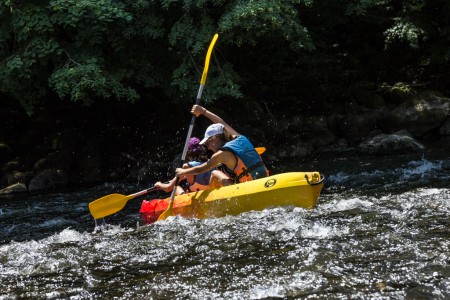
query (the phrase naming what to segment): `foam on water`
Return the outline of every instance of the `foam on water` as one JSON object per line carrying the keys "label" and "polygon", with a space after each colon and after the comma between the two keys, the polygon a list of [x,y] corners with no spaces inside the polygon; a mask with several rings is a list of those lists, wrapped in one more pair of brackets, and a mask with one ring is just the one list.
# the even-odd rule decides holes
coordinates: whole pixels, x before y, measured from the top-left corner
{"label": "foam on water", "polygon": [[301,232],[301,236],[305,238],[324,239],[329,239],[335,237],[341,237],[342,235],[346,235],[350,232],[348,227],[344,227],[338,228],[335,226],[331,226],[318,223],[313,223],[312,226],[308,227],[302,228]]}
{"label": "foam on water", "polygon": [[[113,225],[107,225],[93,233],[82,233],[69,228],[40,241],[14,242],[0,247],[0,260],[15,261],[2,267],[1,273],[14,277],[25,276],[44,276],[48,274],[70,272],[83,286],[68,287],[63,293],[48,290],[45,294],[50,298],[63,298],[70,294],[75,299],[81,295],[89,298],[95,295],[114,296],[116,289],[122,299],[144,297],[148,298],[185,297],[197,299],[257,299],[275,297],[305,297],[309,295],[326,295],[327,286],[337,286],[341,283],[354,294],[367,295],[357,290],[358,286],[370,285],[369,280],[375,280],[373,294],[380,296],[380,287],[391,296],[399,294],[391,285],[405,286],[421,277],[427,266],[422,263],[411,263],[412,260],[429,261],[430,257],[437,263],[445,263],[447,256],[436,257],[436,251],[430,248],[419,247],[413,238],[419,234],[405,227],[395,230],[406,219],[393,214],[389,220],[392,230],[371,239],[372,221],[360,215],[354,215],[354,210],[373,211],[386,215],[385,204],[398,202],[400,209],[395,209],[396,213],[413,210],[418,204],[401,204],[412,195],[420,197],[436,197],[441,194],[441,189],[421,189],[415,192],[378,199],[365,196],[337,199],[322,204],[314,211],[297,208],[278,208],[215,219],[198,220],[175,217],[153,225],[136,228],[123,228]],[[390,262],[392,276],[385,277],[378,271],[373,275],[362,267],[368,263],[375,270],[384,268],[380,261]],[[28,282],[45,290],[48,283],[44,280],[42,284]],[[439,268],[428,280],[440,277],[441,272]],[[445,293],[445,289],[435,288],[435,294]],[[407,273],[411,276],[406,280],[400,279]],[[368,232],[367,238],[359,232]],[[397,264],[402,261],[412,264]],[[375,247],[371,252],[367,247]]]}
{"label": "foam on water", "polygon": [[443,169],[443,161],[438,161],[432,162],[425,159],[421,159],[423,160],[409,162],[406,166],[402,168],[397,170],[402,174],[400,178],[402,180],[409,180],[419,178],[424,178],[433,176],[433,173]]}
{"label": "foam on water", "polygon": [[80,242],[84,243],[90,239],[90,235],[86,233],[83,234],[68,228],[59,233],[39,241],[14,242],[0,246],[0,260],[5,262],[0,268],[2,274],[27,275],[44,272],[54,272],[60,270],[60,266],[67,264],[72,265],[76,257],[71,250],[77,251]]}
{"label": "foam on water", "polygon": [[[448,269],[450,242],[448,217],[450,213],[450,190],[433,183],[447,176],[448,162],[418,160],[410,163],[386,167],[372,162],[342,171],[337,169],[334,176],[328,176],[325,189],[316,208],[312,210],[289,207],[253,211],[234,216],[203,220],[175,217],[147,226],[136,226],[136,208],[109,218],[94,230],[92,220],[85,206],[89,201],[75,194],[73,202],[62,194],[51,200],[35,198],[29,203],[14,203],[5,208],[0,219],[11,234],[35,230],[41,233],[22,240],[5,242],[0,248],[0,298],[129,299],[262,299],[267,298],[360,299],[437,298],[444,299],[450,297]],[[10,212],[26,219],[14,229]],[[125,220],[130,220],[127,226],[121,226]],[[333,185],[340,185],[339,189],[333,189]]]}
{"label": "foam on water", "polygon": [[366,210],[370,209],[373,204],[373,203],[367,200],[365,200],[359,197],[355,198],[347,199],[336,199],[331,202],[327,203],[323,205],[320,205],[320,208],[325,211],[332,212],[346,211],[359,208],[359,209]]}
{"label": "foam on water", "polygon": [[350,174],[343,172],[337,172],[339,173],[329,175],[327,178],[327,181],[329,181],[336,185],[342,184],[348,182],[351,178],[351,174]]}
{"label": "foam on water", "polygon": [[368,170],[339,171],[335,174],[330,174],[327,178],[328,189],[343,190],[347,190],[350,188],[363,188],[370,190],[383,186],[388,189],[399,188],[406,186],[412,186],[418,183],[424,184],[431,183],[435,181],[440,182],[450,181],[450,162],[447,160],[430,160],[423,158],[419,160],[405,162],[399,167],[396,165],[379,167],[376,163],[370,165],[372,169]]}
{"label": "foam on water", "polygon": [[35,224],[36,227],[41,228],[47,228],[64,225],[75,225],[78,223],[72,220],[68,220],[63,217],[59,217],[59,218],[52,219],[44,221],[43,223]]}

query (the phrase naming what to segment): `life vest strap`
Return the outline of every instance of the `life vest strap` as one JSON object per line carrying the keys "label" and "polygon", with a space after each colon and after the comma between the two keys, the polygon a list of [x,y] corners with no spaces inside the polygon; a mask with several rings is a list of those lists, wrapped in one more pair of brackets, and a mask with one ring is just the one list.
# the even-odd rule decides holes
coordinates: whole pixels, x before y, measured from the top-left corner
{"label": "life vest strap", "polygon": [[232,170],[225,165],[223,164],[221,164],[217,166],[217,169],[221,171],[231,179],[235,182],[233,183],[237,183],[239,182],[236,175],[233,170]]}
{"label": "life vest strap", "polygon": [[[263,161],[261,161],[257,163],[249,167],[250,168],[243,169],[243,171],[244,172],[240,173],[236,178],[238,182],[242,177],[244,177],[248,175],[255,170],[260,167],[265,165],[264,164]],[[256,179],[255,177],[254,179]]]}

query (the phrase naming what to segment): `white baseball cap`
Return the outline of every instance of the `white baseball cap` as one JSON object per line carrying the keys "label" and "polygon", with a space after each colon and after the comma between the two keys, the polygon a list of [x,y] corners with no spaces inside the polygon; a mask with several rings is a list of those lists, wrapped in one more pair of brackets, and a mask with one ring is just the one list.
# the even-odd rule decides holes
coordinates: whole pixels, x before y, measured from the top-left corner
{"label": "white baseball cap", "polygon": [[206,129],[204,137],[200,142],[201,145],[205,143],[209,138],[215,135],[222,134],[223,134],[224,129],[224,125],[218,123],[210,125],[207,129]]}

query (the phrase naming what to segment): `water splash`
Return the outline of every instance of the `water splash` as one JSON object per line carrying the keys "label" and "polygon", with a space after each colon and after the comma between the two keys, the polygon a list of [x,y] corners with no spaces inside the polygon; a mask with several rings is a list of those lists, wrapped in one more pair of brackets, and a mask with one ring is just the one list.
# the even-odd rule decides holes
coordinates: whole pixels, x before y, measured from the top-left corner
{"label": "water splash", "polygon": [[342,171],[335,174],[329,174],[325,190],[344,192],[350,189],[359,189],[363,188],[367,191],[377,190],[381,188],[388,190],[402,189],[409,188],[419,185],[432,184],[436,182],[448,182],[450,179],[450,163],[446,160],[435,160],[433,161],[422,158],[423,159],[412,161],[408,161],[399,167],[392,163],[382,166],[384,168],[379,168],[379,164],[374,163],[367,166],[370,170]]}
{"label": "water splash", "polygon": [[435,178],[443,168],[444,162],[442,161],[436,161],[432,162],[425,159],[421,159],[423,160],[409,162],[405,167],[397,170],[401,175],[400,180],[419,180],[428,178],[431,179]]}
{"label": "water splash", "polygon": [[[449,161],[423,160],[381,166],[379,162],[359,163],[357,168],[337,169],[327,179],[328,190],[320,198],[317,208],[312,210],[287,207],[248,212],[237,216],[202,220],[175,217],[147,226],[136,226],[138,204],[131,201],[121,213],[107,219],[96,228],[85,206],[105,190],[79,194],[62,194],[7,203],[0,218],[2,236],[13,237],[0,245],[0,299],[20,298],[129,299],[157,299],[178,298],[201,299],[264,299],[268,298],[357,299],[450,298],[448,268],[450,237],[448,217],[450,213],[450,189],[434,184],[448,175]],[[408,184],[403,190],[396,187]]]}

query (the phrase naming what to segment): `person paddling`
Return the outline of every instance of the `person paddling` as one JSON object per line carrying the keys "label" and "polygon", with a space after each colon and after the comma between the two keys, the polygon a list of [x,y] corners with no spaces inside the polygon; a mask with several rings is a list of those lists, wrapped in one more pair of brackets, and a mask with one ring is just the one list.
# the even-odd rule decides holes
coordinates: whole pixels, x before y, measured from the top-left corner
{"label": "person paddling", "polygon": [[[187,155],[190,161],[184,164],[182,168],[188,168],[198,166],[202,164],[208,160],[206,148],[200,144],[200,140],[196,137],[192,137],[189,141]],[[191,192],[208,189],[211,176],[211,173],[215,170],[213,169],[204,173],[196,175],[187,175],[182,179],[186,179],[188,184],[188,188],[185,192],[181,186],[177,186],[176,195],[184,194],[182,193],[187,192]],[[161,190],[168,192],[172,191],[174,185],[176,180],[176,177],[166,183],[156,182],[154,186]]]}
{"label": "person paddling", "polygon": [[175,172],[177,177],[200,174],[208,171],[220,165],[223,167],[223,171],[217,170],[213,170],[211,174],[210,187],[218,187],[265,177],[269,175],[268,171],[259,155],[251,143],[245,136],[241,135],[228,124],[223,119],[199,105],[193,105],[191,113],[198,117],[202,115],[206,117],[214,123],[207,128],[204,138],[199,143],[205,146],[214,153],[208,161],[198,166],[187,168],[177,168]]}

